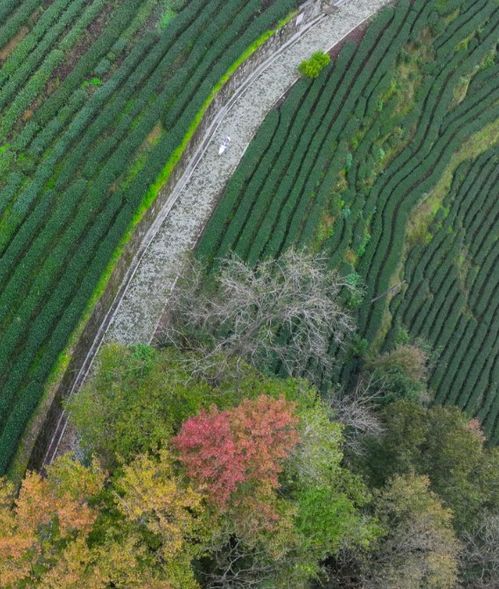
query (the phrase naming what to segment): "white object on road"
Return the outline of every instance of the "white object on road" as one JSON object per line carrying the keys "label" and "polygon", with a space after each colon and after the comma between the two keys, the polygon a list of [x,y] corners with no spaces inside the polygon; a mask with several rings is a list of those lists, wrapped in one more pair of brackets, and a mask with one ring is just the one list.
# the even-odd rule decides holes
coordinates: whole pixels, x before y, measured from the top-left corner
{"label": "white object on road", "polygon": [[223,140],[219,147],[218,154],[221,155],[227,150],[230,144],[231,140],[230,136],[226,136]]}

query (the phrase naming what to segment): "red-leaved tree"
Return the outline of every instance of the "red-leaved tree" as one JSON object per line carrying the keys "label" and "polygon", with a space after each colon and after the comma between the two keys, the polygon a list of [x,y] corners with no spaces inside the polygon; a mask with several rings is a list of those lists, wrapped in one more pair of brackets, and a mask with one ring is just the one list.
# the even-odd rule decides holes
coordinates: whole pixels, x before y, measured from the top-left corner
{"label": "red-leaved tree", "polygon": [[294,404],[282,399],[275,399],[261,394],[256,400],[245,400],[237,407],[223,411],[213,408],[187,420],[183,425],[180,432],[173,440],[189,476],[204,488],[214,503],[221,508],[226,507],[235,491],[244,483],[251,483],[261,491],[275,489],[278,485],[278,477],[283,467],[283,462],[298,442],[298,433],[296,427],[299,420],[294,413]]}

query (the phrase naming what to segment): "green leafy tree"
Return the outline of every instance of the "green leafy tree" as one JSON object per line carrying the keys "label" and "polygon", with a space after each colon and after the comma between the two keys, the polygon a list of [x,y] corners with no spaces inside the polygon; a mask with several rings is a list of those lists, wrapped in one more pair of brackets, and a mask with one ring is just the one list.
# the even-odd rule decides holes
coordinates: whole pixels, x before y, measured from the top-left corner
{"label": "green leafy tree", "polygon": [[[299,540],[295,549],[295,557],[299,555],[293,569],[298,578],[298,571],[307,571],[308,575],[318,578],[324,573],[323,562],[347,547],[353,550],[368,550],[380,532],[375,520],[365,514],[364,509],[370,502],[371,496],[362,479],[351,472],[343,465],[343,425],[333,421],[326,405],[321,401],[301,412],[300,441],[285,473],[284,485],[294,502],[296,510],[295,522]],[[295,562],[292,550],[288,556],[288,566]]]}
{"label": "green leafy tree", "polygon": [[414,473],[430,476],[431,487],[454,512],[456,529],[460,531],[469,528],[483,510],[495,510],[499,504],[498,466],[499,462],[499,449],[487,448],[484,442],[484,436],[473,421],[457,408],[437,406],[426,408],[411,401],[399,401],[384,407],[381,413],[384,435],[366,440],[365,445],[366,453],[359,461],[361,470],[366,473],[373,484],[379,487],[394,475]]}
{"label": "green leafy tree", "polygon": [[82,446],[89,454],[96,453],[107,467],[115,467],[119,458],[126,461],[136,454],[156,448],[172,435],[181,422],[204,406],[208,408],[214,396],[213,388],[204,381],[190,379],[176,351],[172,349],[162,351],[146,346],[127,347],[117,344],[109,344],[103,348],[98,360],[98,368],[94,376],[83,389],[68,405],[71,420],[80,434]]}
{"label": "green leafy tree", "polygon": [[178,432],[183,422],[191,416],[214,405],[222,410],[236,405],[244,398],[255,398],[262,394],[275,398],[283,396],[288,400],[305,406],[314,402],[317,393],[306,381],[292,378],[286,379],[265,376],[253,367],[239,362],[237,378],[233,377],[231,369],[224,378],[213,379],[193,376],[188,369],[190,361],[185,358],[189,355],[170,347],[160,350],[144,345],[128,347],[117,344],[107,344],[101,351],[96,372],[83,389],[67,405],[72,423],[78,431],[83,449],[89,454],[95,453],[104,465],[113,468],[122,460],[126,461],[138,453],[157,449],[162,442]]}
{"label": "green leafy tree", "polygon": [[386,489],[379,493],[375,506],[375,512],[384,531],[375,549],[366,559],[363,583],[365,588],[394,589],[450,589],[457,584],[459,544],[455,536],[452,524],[452,512],[444,507],[436,494],[430,491],[430,480],[423,476],[406,475],[396,477],[390,481]]}
{"label": "green leafy tree", "polygon": [[383,391],[381,402],[385,404],[400,399],[407,399],[417,401],[424,401],[427,397],[427,387],[429,356],[427,352],[423,347],[412,344],[400,345],[393,350],[377,357],[366,364],[366,371],[370,377],[378,382]]}

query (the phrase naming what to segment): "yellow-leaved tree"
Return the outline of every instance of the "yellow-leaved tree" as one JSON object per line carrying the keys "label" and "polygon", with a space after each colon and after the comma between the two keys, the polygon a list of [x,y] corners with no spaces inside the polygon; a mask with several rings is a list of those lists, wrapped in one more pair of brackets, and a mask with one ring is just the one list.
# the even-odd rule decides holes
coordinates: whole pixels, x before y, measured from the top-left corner
{"label": "yellow-leaved tree", "polygon": [[140,455],[109,477],[95,463],[87,467],[67,456],[58,460],[48,470],[46,479],[37,473],[28,473],[16,497],[14,485],[3,478],[0,483],[0,584],[1,588],[40,587],[47,589],[96,589],[105,587],[152,589],[195,589],[199,586],[192,571],[192,560],[203,553],[205,531],[216,527],[202,495],[175,474],[172,459],[167,450],[161,450],[156,456]]}

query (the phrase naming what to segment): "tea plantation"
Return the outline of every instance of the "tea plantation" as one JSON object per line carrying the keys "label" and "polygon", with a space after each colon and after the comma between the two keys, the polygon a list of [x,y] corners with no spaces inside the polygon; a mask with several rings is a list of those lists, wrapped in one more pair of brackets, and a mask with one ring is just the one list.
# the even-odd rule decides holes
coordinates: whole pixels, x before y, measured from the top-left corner
{"label": "tea plantation", "polygon": [[499,233],[499,151],[495,147],[474,160],[463,162],[455,172],[452,185],[430,225],[425,239],[410,250],[405,267],[406,289],[394,298],[390,306],[390,312],[394,319],[388,339],[396,338],[401,330],[408,329],[411,335],[426,339],[439,353],[440,360],[433,374],[431,382],[437,401],[455,403],[480,418],[486,430],[493,433],[495,442],[498,438],[499,396],[497,392],[499,353],[498,323],[499,305],[497,294],[499,286],[499,251],[497,244]]}
{"label": "tea plantation", "polygon": [[158,178],[165,179],[179,157],[179,150],[223,75],[287,15],[298,4],[293,0],[52,0],[1,1],[0,7],[0,473],[7,467],[25,427],[39,401],[46,382],[93,295],[99,280],[118,246],[140,210],[153,199],[158,189]]}
{"label": "tea plantation", "polygon": [[[214,269],[217,258],[232,250],[253,264],[292,245],[324,251],[333,267],[339,268],[352,282],[365,284],[365,296],[356,311],[359,324],[358,351],[350,356],[339,374],[328,375],[325,386],[334,378],[347,382],[355,373],[364,349],[389,350],[395,343],[421,338],[431,345],[436,358],[431,379],[437,402],[454,403],[480,418],[490,438],[497,441],[499,433],[499,321],[497,289],[499,220],[498,161],[499,70],[496,53],[499,7],[497,0],[402,0],[378,14],[358,43],[347,42],[316,80],[301,79],[284,100],[266,119],[227,187],[199,243],[197,253]],[[331,354],[339,353],[332,344]]]}

